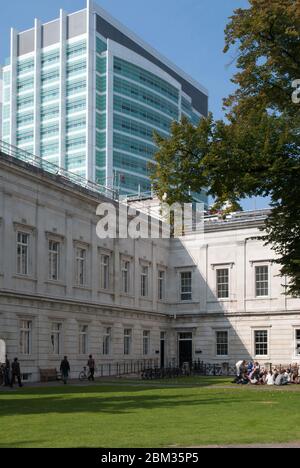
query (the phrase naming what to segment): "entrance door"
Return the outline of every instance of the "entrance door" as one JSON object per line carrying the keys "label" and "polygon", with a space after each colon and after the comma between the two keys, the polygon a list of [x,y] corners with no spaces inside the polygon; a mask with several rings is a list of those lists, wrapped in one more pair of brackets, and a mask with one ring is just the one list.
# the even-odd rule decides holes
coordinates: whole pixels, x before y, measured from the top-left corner
{"label": "entrance door", "polygon": [[6,351],[6,345],[4,341],[0,339],[0,363],[5,363]]}
{"label": "entrance door", "polygon": [[160,347],[160,367],[163,368],[165,367],[165,332],[161,332]]}
{"label": "entrance door", "polygon": [[179,359],[179,366],[181,367],[185,362],[192,363],[192,359],[193,355],[192,350],[192,333],[179,333],[178,337]]}

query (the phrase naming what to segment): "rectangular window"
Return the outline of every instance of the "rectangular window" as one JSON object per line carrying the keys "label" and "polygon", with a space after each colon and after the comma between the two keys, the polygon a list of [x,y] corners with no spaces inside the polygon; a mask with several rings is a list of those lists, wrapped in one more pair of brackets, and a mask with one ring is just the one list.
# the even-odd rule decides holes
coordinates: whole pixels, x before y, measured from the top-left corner
{"label": "rectangular window", "polygon": [[124,355],[129,355],[131,354],[132,344],[132,330],[130,329],[125,329],[124,332]]}
{"label": "rectangular window", "polygon": [[143,355],[145,356],[149,355],[150,351],[150,331],[143,331]]}
{"label": "rectangular window", "polygon": [[28,275],[29,273],[29,234],[20,232],[18,232],[17,235],[17,274],[24,275]]}
{"label": "rectangular window", "polygon": [[130,262],[128,261],[123,261],[122,264],[122,292],[126,294],[129,294],[130,290]]}
{"label": "rectangular window", "polygon": [[111,353],[111,328],[109,327],[105,329],[105,331],[103,339],[103,355],[110,355]]}
{"label": "rectangular window", "polygon": [[296,347],[296,356],[300,356],[300,329],[299,329],[295,330]]}
{"label": "rectangular window", "polygon": [[110,256],[108,255],[101,255],[100,266],[101,271],[100,272],[100,277],[101,289],[106,290],[108,290],[110,285],[109,277],[110,275]]}
{"label": "rectangular window", "polygon": [[88,354],[88,326],[86,325],[80,325],[79,330],[79,353],[80,355],[84,355]]}
{"label": "rectangular window", "polygon": [[49,243],[49,279],[55,281],[59,280],[59,276],[60,256],[60,244],[61,243],[50,240]]}
{"label": "rectangular window", "polygon": [[141,272],[141,296],[144,297],[148,297],[149,293],[149,267],[145,266],[143,266]]}
{"label": "rectangular window", "polygon": [[161,270],[158,273],[158,299],[160,300],[164,300],[165,298],[165,275],[166,277],[165,271]]}
{"label": "rectangular window", "polygon": [[217,275],[217,297],[221,299],[222,298],[229,298],[229,270],[227,269],[218,269],[216,273]]}
{"label": "rectangular window", "polygon": [[228,356],[228,332],[226,331],[217,331],[216,334],[216,352],[217,356]]}
{"label": "rectangular window", "polygon": [[269,267],[267,266],[256,266],[255,269],[256,290],[256,297],[261,297],[268,296],[269,294]]}
{"label": "rectangular window", "polygon": [[179,275],[181,275],[181,301],[188,301],[192,300],[192,272],[183,272]]}
{"label": "rectangular window", "polygon": [[76,284],[79,286],[84,286],[86,283],[86,265],[87,253],[86,249],[81,248],[77,248],[76,251]]}
{"label": "rectangular window", "polygon": [[32,346],[32,321],[23,320],[21,321],[20,332],[20,353],[23,355],[29,355],[31,354]]}
{"label": "rectangular window", "polygon": [[258,356],[267,356],[268,354],[268,331],[266,330],[259,330],[255,331],[255,355]]}
{"label": "rectangular window", "polygon": [[61,338],[62,324],[60,323],[52,323],[51,330],[51,334],[50,338],[51,344],[51,354],[54,355],[60,355],[61,353]]}

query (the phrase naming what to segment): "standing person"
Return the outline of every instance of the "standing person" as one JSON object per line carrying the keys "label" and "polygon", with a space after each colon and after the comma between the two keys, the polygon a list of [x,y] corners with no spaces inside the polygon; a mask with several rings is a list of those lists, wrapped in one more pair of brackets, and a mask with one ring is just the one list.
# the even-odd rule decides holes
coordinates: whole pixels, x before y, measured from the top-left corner
{"label": "standing person", "polygon": [[17,377],[19,387],[21,388],[23,386],[21,382],[21,374],[20,365],[18,361],[18,358],[15,358],[13,364],[12,362],[11,371],[11,381],[10,385],[12,388],[15,382],[15,378]]}
{"label": "standing person", "polygon": [[68,361],[67,356],[65,356],[61,363],[60,368],[60,370],[62,374],[62,378],[65,385],[67,384],[67,380],[69,375],[70,369],[70,365]]}
{"label": "standing person", "polygon": [[245,360],[241,360],[236,363],[236,378],[237,382],[242,379],[242,376],[245,371],[246,362]]}
{"label": "standing person", "polygon": [[95,360],[94,360],[92,355],[90,355],[89,358],[87,365],[89,369],[89,375],[88,380],[91,381],[91,380],[94,381],[95,365]]}
{"label": "standing person", "polygon": [[11,381],[10,376],[10,362],[7,355],[6,354],[6,358],[4,368],[4,384],[5,386],[9,386]]}

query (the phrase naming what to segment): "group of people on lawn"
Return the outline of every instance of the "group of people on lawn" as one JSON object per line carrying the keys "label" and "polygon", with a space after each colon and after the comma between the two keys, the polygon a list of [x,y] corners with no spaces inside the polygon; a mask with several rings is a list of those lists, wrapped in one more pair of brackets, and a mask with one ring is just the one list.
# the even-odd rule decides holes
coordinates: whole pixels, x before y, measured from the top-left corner
{"label": "group of people on lawn", "polygon": [[244,360],[236,362],[236,374],[235,383],[240,384],[265,385],[274,385],[279,386],[291,384],[300,384],[300,377],[299,368],[297,364],[291,365],[286,368],[275,368],[267,370],[263,366],[262,368],[258,362],[248,362]]}

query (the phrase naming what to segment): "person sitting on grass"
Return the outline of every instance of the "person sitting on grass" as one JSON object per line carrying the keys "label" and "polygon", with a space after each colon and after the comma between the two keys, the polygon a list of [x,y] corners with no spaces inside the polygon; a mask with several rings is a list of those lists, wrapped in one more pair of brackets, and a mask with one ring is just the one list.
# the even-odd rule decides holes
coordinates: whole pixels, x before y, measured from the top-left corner
{"label": "person sitting on grass", "polygon": [[273,386],[275,384],[274,375],[272,371],[270,370],[267,374],[266,379],[265,381],[266,385]]}
{"label": "person sitting on grass", "polygon": [[260,380],[260,373],[259,368],[255,367],[251,374],[250,374],[249,378],[250,382],[252,385],[256,385],[259,384]]}
{"label": "person sitting on grass", "polygon": [[281,370],[275,380],[275,384],[276,386],[280,386],[287,385],[288,383],[287,377],[285,375],[285,370]]}

